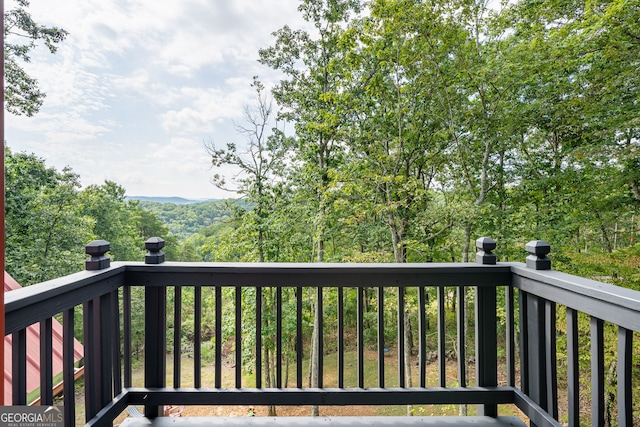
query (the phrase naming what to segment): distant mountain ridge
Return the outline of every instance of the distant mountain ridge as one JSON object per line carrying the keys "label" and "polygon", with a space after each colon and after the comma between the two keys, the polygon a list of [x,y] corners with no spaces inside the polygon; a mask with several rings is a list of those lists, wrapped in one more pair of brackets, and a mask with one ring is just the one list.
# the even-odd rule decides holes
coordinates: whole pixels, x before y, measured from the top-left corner
{"label": "distant mountain ridge", "polygon": [[199,203],[214,201],[218,199],[188,199],[180,197],[165,197],[143,196],[126,196],[127,200],[133,200],[149,202],[163,203],[170,203],[178,205],[194,204]]}

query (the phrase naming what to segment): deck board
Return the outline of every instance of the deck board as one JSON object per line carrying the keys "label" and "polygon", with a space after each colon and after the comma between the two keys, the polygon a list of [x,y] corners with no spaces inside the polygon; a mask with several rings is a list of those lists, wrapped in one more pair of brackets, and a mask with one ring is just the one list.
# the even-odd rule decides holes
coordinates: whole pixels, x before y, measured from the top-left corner
{"label": "deck board", "polygon": [[339,416],[337,417],[185,417],[179,418],[161,417],[151,420],[139,417],[127,418],[120,426],[125,427],[192,427],[225,426],[245,426],[276,427],[280,426],[295,427],[334,426],[373,426],[395,426],[404,427],[427,426],[462,427],[505,427],[510,426],[525,427],[524,423],[516,417],[502,417],[494,418],[478,416],[456,417],[435,417],[377,416],[365,417]]}

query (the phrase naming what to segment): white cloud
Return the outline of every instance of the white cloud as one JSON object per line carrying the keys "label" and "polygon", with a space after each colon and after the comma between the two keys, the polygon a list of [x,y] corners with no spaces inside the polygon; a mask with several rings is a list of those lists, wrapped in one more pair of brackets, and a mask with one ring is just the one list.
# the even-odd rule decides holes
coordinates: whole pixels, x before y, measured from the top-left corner
{"label": "white cloud", "polygon": [[[232,119],[241,120],[244,106],[253,102],[254,94],[249,85],[254,74],[264,76],[266,85],[277,74],[261,67],[256,61],[258,49],[270,45],[271,33],[286,24],[296,27],[300,19],[297,10],[298,0],[180,0],[32,0],[29,9],[37,23],[62,27],[71,33],[54,56],[43,48],[34,53],[26,70],[39,80],[41,89],[48,94],[41,112],[32,118],[6,116],[6,138],[13,151],[33,151],[58,168],[70,165],[85,185],[112,180],[124,186],[131,195],[180,195],[190,197],[210,197],[217,192],[209,182],[208,159],[203,149],[203,140],[226,142],[233,137]],[[15,4],[7,0],[5,7],[9,9]]]}

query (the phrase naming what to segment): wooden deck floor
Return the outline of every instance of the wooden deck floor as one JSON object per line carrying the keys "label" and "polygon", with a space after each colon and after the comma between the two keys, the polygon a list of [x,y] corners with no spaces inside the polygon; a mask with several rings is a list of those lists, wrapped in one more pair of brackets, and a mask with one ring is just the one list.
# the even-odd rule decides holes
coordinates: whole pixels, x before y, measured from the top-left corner
{"label": "wooden deck floor", "polygon": [[423,426],[466,427],[506,427],[510,426],[525,427],[524,423],[516,417],[502,417],[494,418],[478,416],[458,417],[410,417],[394,416],[362,417],[344,416],[342,417],[197,417],[186,417],[180,418],[162,417],[151,420],[141,417],[127,418],[120,426],[125,427],[192,427],[225,426],[293,427],[338,426],[350,427],[357,426],[367,427],[386,426],[412,427]]}

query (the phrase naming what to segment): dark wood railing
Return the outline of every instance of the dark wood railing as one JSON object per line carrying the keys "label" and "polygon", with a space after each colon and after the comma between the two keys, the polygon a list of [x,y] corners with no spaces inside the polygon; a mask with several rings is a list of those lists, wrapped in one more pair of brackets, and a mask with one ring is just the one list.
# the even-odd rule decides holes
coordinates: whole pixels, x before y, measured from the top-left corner
{"label": "dark wood railing", "polygon": [[[492,239],[478,239],[477,263],[425,264],[268,264],[164,263],[161,238],[148,241],[146,263],[108,263],[108,242],[93,242],[88,247],[87,271],[6,293],[6,334],[13,334],[13,404],[26,404],[26,327],[40,323],[44,337],[51,336],[51,318],[61,316],[64,330],[64,405],[66,425],[75,425],[76,413],[74,382],[73,347],[75,316],[81,312],[85,373],[84,386],[86,423],[93,426],[109,425],[130,405],[144,405],[147,418],[159,416],[163,405],[401,405],[478,404],[478,414],[497,417],[499,404],[515,404],[537,426],[560,426],[560,416],[571,426],[579,426],[581,402],[590,401],[593,425],[605,425],[605,385],[604,324],[619,328],[616,378],[618,426],[633,426],[632,377],[632,333],[640,330],[640,293],[551,270],[548,258],[549,248],[544,242],[530,242],[527,263],[495,263]],[[313,294],[321,331],[328,316],[335,316],[337,377],[331,384],[319,374],[317,387],[309,387],[304,377],[303,358],[309,354],[310,343],[303,338],[303,320],[313,315],[305,311],[308,296]],[[132,377],[132,290],[144,287],[144,385],[136,384]],[[418,332],[417,383],[409,388],[404,365],[404,318],[407,291],[415,297]],[[262,352],[266,339],[261,328],[266,314],[262,302],[266,291],[275,298],[275,385],[265,389]],[[174,327],[171,335],[167,336],[167,317],[176,325],[182,325],[185,289],[194,295],[193,309],[193,379],[187,387],[182,359],[182,327]],[[365,290],[376,296],[377,378],[365,377],[365,329],[372,326],[364,320]],[[580,347],[578,337],[578,314],[591,318],[591,397],[580,395]],[[223,348],[221,339],[223,316],[230,308],[235,328],[235,369],[232,387],[222,381]],[[213,383],[204,388],[202,377],[202,309],[213,310]],[[445,302],[455,294],[457,383],[448,383]],[[391,384],[386,379],[384,325],[396,321],[397,376]],[[51,340],[42,340],[41,404],[52,404]],[[253,325],[254,383],[249,388],[243,375],[243,325]],[[427,331],[429,301],[426,295],[436,294],[438,343],[430,343]],[[296,384],[283,389],[285,340],[291,345]],[[345,324],[355,325],[356,337],[350,348],[355,348],[357,362],[352,366],[345,363]],[[428,347],[436,347],[438,384],[428,383]],[[558,365],[566,366],[568,399],[558,398]],[[173,374],[167,386],[167,340],[172,339]],[[345,308],[347,293],[354,293],[357,304],[355,310]],[[296,330],[283,337],[283,321],[294,321]],[[395,314],[385,308],[385,297],[394,294]],[[566,356],[559,357],[556,346],[559,339],[566,340]],[[243,318],[243,303],[255,306],[255,315]],[[559,313],[566,313],[566,332],[556,324]],[[467,378],[467,361],[472,359],[475,378]],[[318,371],[323,374],[324,351],[317,355]],[[464,336],[466,323],[470,323],[473,340]],[[465,319],[465,306],[472,307],[473,319]],[[318,334],[320,349],[329,331]],[[473,295],[473,304],[467,304],[466,295]],[[212,294],[204,301],[202,290]],[[351,385],[344,378],[357,378]],[[507,374],[498,376],[498,366]]]}

